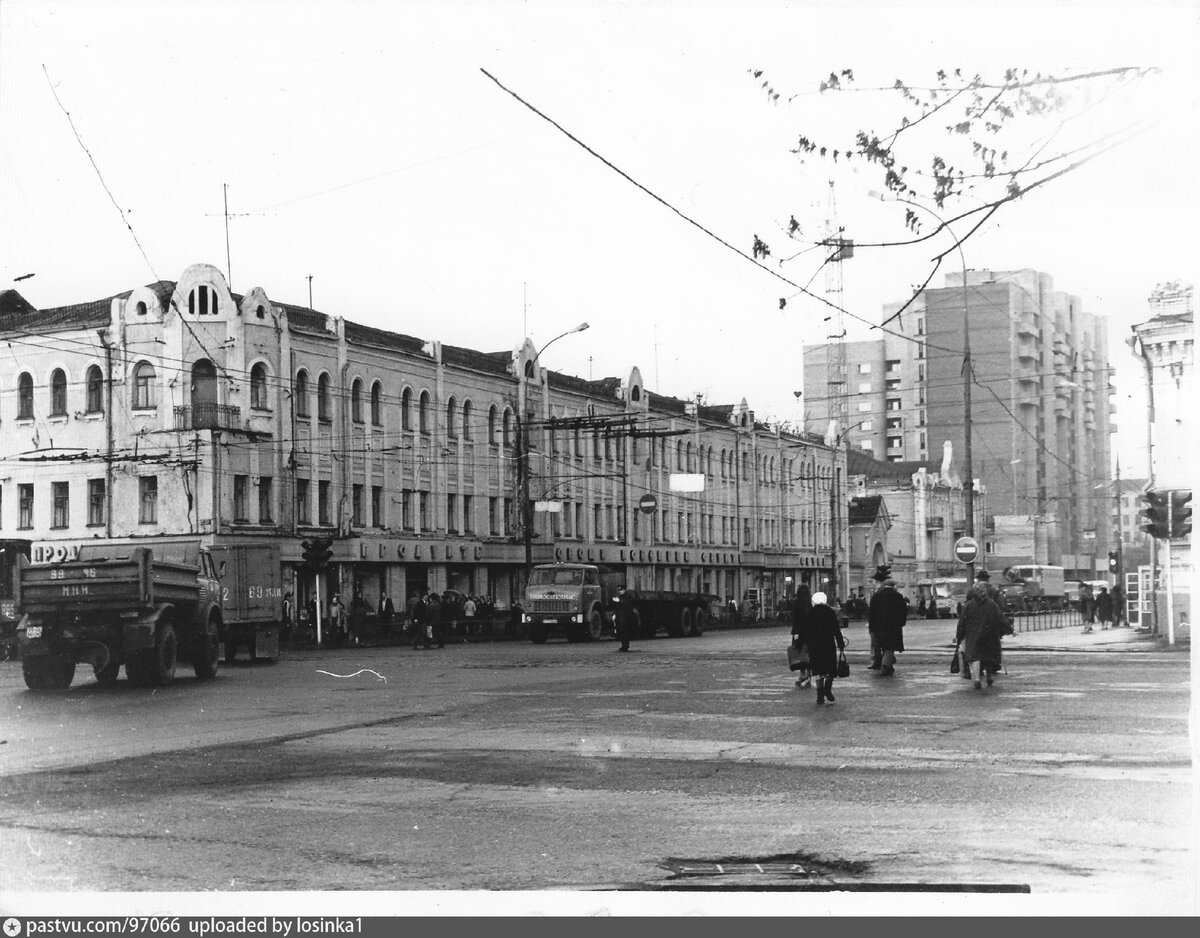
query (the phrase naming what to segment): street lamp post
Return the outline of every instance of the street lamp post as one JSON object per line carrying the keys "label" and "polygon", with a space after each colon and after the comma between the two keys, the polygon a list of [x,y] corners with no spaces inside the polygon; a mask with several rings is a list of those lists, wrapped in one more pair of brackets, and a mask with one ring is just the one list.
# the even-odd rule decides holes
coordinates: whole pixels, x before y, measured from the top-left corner
{"label": "street lamp post", "polygon": [[[521,510],[526,574],[527,578],[532,564],[532,528],[533,514],[530,493],[529,438],[528,423],[524,418],[524,408],[523,403],[518,408],[517,420],[518,424],[518,439],[521,451],[518,455],[517,469],[520,474]],[[540,357],[553,343],[566,336],[591,328],[586,321],[556,336],[544,344],[529,361],[526,367],[528,371],[520,376],[523,389],[528,378],[535,378],[541,383],[537,368]]]}
{"label": "street lamp post", "polygon": [[[962,269],[963,313],[963,363],[962,367],[964,411],[964,470],[966,477],[966,535],[973,538],[975,533],[974,516],[974,487],[972,453],[972,389],[973,371],[970,342],[967,270],[960,242],[950,225],[935,212],[924,205],[914,201],[899,198],[885,199],[883,194],[873,190],[868,195],[873,198],[903,203],[927,212],[949,233],[959,254]],[[975,562],[966,564],[968,589],[974,581]]]}

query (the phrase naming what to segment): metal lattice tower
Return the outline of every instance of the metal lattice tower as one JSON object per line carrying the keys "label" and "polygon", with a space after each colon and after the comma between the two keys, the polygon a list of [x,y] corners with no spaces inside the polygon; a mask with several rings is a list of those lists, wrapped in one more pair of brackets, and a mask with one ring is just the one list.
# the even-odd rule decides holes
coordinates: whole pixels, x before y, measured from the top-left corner
{"label": "metal lattice tower", "polygon": [[825,286],[826,298],[834,307],[829,319],[831,330],[827,337],[826,350],[826,365],[828,405],[827,410],[830,420],[836,420],[839,429],[848,426],[849,411],[845,341],[846,331],[842,307],[843,281],[842,262],[852,251],[843,237],[843,230],[838,224],[834,182],[830,179],[825,226],[825,237],[822,243],[828,249]]}

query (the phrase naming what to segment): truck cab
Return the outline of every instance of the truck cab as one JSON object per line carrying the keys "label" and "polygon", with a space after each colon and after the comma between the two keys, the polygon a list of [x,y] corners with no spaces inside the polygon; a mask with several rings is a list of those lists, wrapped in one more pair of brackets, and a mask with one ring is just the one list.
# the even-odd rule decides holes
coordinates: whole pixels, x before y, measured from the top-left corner
{"label": "truck cab", "polygon": [[598,566],[587,564],[556,563],[535,566],[531,571],[525,593],[523,621],[529,629],[531,638],[536,644],[544,643],[553,631],[564,631],[569,641],[595,641],[603,636],[606,626],[607,595]]}

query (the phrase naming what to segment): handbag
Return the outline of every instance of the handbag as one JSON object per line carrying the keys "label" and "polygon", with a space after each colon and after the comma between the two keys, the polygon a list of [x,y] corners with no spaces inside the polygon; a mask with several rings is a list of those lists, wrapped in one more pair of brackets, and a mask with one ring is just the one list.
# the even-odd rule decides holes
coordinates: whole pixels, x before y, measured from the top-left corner
{"label": "handbag", "polygon": [[845,678],[849,676],[850,672],[850,667],[843,651],[839,651],[839,655],[837,665],[836,676],[840,678]]}
{"label": "handbag", "polygon": [[961,669],[960,660],[959,647],[956,643],[950,665],[950,674],[956,674],[960,673],[960,667]]}
{"label": "handbag", "polygon": [[787,648],[787,653],[789,666],[789,670],[795,671],[807,668],[808,664],[808,657],[806,651],[797,647],[793,644],[789,644]]}

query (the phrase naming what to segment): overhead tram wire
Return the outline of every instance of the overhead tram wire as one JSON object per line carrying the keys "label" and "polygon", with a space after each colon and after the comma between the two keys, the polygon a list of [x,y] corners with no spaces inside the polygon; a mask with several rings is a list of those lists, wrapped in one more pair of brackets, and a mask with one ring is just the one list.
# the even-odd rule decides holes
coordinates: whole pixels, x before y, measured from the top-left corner
{"label": "overhead tram wire", "polygon": [[[663,198],[633,178],[595,150],[583,142],[550,117],[525,100],[519,95],[504,85],[485,69],[480,68],[481,72],[500,88],[529,110],[550,124],[583,149],[626,180],[685,221],[756,267],[796,289],[803,294],[874,329],[878,329],[906,341],[914,342],[919,341],[901,332],[886,329],[883,325],[876,325],[866,318],[840,307],[763,264],[681,211]],[[937,350],[951,352],[956,350],[938,348]]]}

